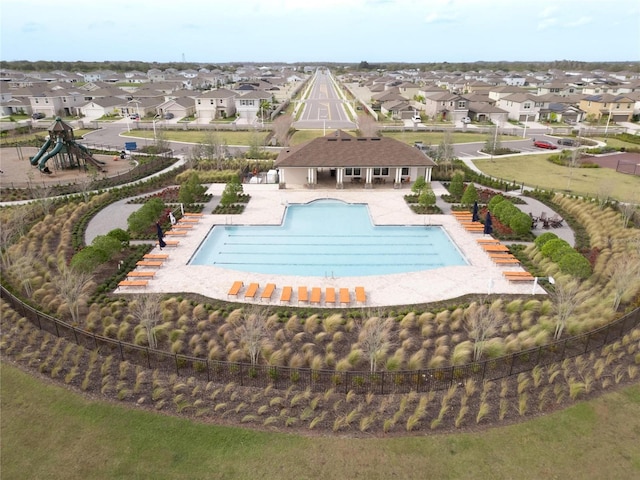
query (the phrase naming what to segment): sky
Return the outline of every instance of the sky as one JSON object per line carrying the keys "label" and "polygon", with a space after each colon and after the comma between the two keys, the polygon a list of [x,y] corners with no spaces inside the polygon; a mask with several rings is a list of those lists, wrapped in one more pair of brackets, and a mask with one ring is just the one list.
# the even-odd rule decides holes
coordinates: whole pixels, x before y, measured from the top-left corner
{"label": "sky", "polygon": [[405,62],[409,63],[499,61],[640,61],[640,0],[436,0],[16,0],[0,0],[0,60],[98,61],[193,62],[199,63],[284,62],[326,62],[347,63]]}

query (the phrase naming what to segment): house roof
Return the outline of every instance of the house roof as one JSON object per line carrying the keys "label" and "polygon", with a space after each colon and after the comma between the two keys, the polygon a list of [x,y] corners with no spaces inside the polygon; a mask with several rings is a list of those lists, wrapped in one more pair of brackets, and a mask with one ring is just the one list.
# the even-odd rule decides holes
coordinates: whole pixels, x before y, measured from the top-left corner
{"label": "house roof", "polygon": [[437,165],[434,161],[419,150],[392,138],[386,137],[355,137],[339,130],[330,134],[281,151],[275,163],[277,168],[292,167],[299,167],[303,168],[314,167],[332,168],[343,167],[406,167],[417,166],[424,167]]}

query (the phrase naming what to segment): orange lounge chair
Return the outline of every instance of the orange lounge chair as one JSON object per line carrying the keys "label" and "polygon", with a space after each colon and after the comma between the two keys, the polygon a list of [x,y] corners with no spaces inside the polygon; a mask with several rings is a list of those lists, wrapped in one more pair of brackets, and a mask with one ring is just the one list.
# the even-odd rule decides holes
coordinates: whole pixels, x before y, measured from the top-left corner
{"label": "orange lounge chair", "polygon": [[331,287],[327,287],[325,291],[325,304],[333,304],[335,307],[336,301],[336,295],[335,288]]}
{"label": "orange lounge chair", "polygon": [[516,258],[509,252],[488,252],[490,258]]}
{"label": "orange lounge chair", "polygon": [[341,305],[349,305],[351,302],[349,289],[347,288],[340,288],[339,292],[340,300]]}
{"label": "orange lounge chair", "polygon": [[259,284],[257,283],[250,283],[244,295],[245,300],[246,299],[251,299],[255,298],[256,295],[259,288]]}
{"label": "orange lounge chair", "polygon": [[501,244],[497,245],[482,245],[483,249],[487,252],[507,252],[509,251],[508,247],[505,246]]}
{"label": "orange lounge chair", "polygon": [[476,241],[480,244],[499,244],[500,242],[500,240],[493,238],[481,238]]}
{"label": "orange lounge chair", "polygon": [[298,304],[301,302],[308,302],[308,290],[306,286],[299,286],[298,289]]}
{"label": "orange lounge chair", "polygon": [[503,275],[510,281],[534,281],[535,278],[531,273],[527,272],[503,272]]}
{"label": "orange lounge chair", "polygon": [[275,289],[275,284],[271,283],[268,283],[262,293],[260,297],[261,301],[265,299],[267,300],[271,300],[271,298]]}
{"label": "orange lounge chair", "polygon": [[132,271],[127,273],[127,277],[145,277],[150,278],[154,277],[156,272],[154,271]]}
{"label": "orange lounge chair", "polygon": [[136,262],[136,266],[145,267],[160,267],[163,265],[163,261],[143,261],[145,260]]}
{"label": "orange lounge chair", "polygon": [[498,264],[499,265],[515,265],[520,264],[520,261],[516,258],[493,258],[494,263]]}
{"label": "orange lounge chair", "polygon": [[191,229],[193,228],[193,224],[187,223],[182,223],[182,224],[179,222],[175,224],[176,229]]}
{"label": "orange lounge chair", "polygon": [[284,286],[281,293],[280,302],[282,303],[287,302],[285,303],[290,303],[292,295],[292,287],[290,286]]}
{"label": "orange lounge chair", "polygon": [[201,213],[185,212],[184,215],[186,217],[201,217],[204,215]]}
{"label": "orange lounge chair", "polygon": [[243,286],[243,282],[241,281],[235,281],[232,286],[228,292],[228,296],[237,296]]}
{"label": "orange lounge chair", "polygon": [[169,258],[169,254],[146,254],[142,257],[145,259],[160,260],[164,260]]}
{"label": "orange lounge chair", "polygon": [[187,235],[188,232],[184,230],[170,230],[166,232],[165,231],[165,235],[172,236],[183,236]]}
{"label": "orange lounge chair", "polygon": [[142,287],[146,287],[148,283],[148,280],[123,280],[118,283],[119,288],[120,287],[124,287],[133,286],[137,287],[141,286]]}
{"label": "orange lounge chair", "polygon": [[183,223],[193,224],[198,223],[200,219],[197,217],[183,217],[177,222],[178,224]]}
{"label": "orange lounge chair", "polygon": [[[177,240],[166,240],[164,241],[166,246],[177,246],[179,245],[179,241]],[[155,244],[158,245],[158,243]]]}
{"label": "orange lounge chair", "polygon": [[318,287],[313,287],[311,293],[310,303],[313,304],[320,304],[321,300],[321,289]]}
{"label": "orange lounge chair", "polygon": [[360,286],[356,286],[355,289],[356,302],[360,304],[366,304],[366,296],[364,287]]}

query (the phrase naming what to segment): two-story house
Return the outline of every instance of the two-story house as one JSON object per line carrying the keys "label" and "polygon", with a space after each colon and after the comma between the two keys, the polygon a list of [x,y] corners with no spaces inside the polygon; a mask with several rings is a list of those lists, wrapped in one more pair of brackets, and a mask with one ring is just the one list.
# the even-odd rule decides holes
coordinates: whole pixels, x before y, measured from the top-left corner
{"label": "two-story house", "polygon": [[510,120],[521,121],[526,121],[528,120],[535,121],[539,119],[539,110],[542,104],[535,96],[527,93],[514,93],[500,98],[496,102],[497,107],[508,112],[508,117]]}
{"label": "two-story house", "polygon": [[635,101],[627,95],[620,95],[602,94],[596,95],[588,96],[581,100],[579,104],[580,109],[585,112],[587,116],[593,115],[594,119],[598,120],[609,117],[612,122],[626,122],[630,121],[633,114]]}
{"label": "two-story house", "polygon": [[254,124],[258,122],[269,121],[269,111],[265,111],[263,104],[272,101],[272,96],[270,93],[262,91],[249,91],[235,98],[235,104],[239,122],[242,123]]}
{"label": "two-story house", "polygon": [[195,99],[195,110],[197,118],[203,121],[209,121],[218,118],[226,118],[235,116],[237,111],[235,100],[238,94],[231,90],[223,88],[218,88],[203,93]]}
{"label": "two-story house", "polygon": [[440,93],[428,95],[424,100],[425,106],[424,113],[430,117],[455,122],[459,121],[463,118],[468,116],[468,109],[469,103],[467,99],[460,95],[451,93],[445,91]]}

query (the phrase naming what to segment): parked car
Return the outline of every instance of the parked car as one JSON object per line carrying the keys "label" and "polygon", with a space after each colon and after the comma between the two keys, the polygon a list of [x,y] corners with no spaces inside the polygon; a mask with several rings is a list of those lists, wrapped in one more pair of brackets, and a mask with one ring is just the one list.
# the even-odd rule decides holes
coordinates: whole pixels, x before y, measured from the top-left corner
{"label": "parked car", "polygon": [[36,120],[45,118],[46,116],[44,113],[40,112],[36,112],[32,114],[32,119]]}
{"label": "parked car", "polygon": [[415,115],[412,117],[412,121],[417,122],[421,122],[422,120],[421,116],[419,115]]}
{"label": "parked car", "polygon": [[164,119],[172,119],[174,118],[174,114],[170,112],[168,112],[164,114]]}
{"label": "parked car", "polygon": [[129,118],[133,120],[138,120],[140,119],[139,114],[135,113],[129,115]]}
{"label": "parked car", "polygon": [[551,143],[546,141],[534,140],[533,144],[534,144],[535,147],[546,149],[551,149],[551,150],[559,148],[557,146]]}
{"label": "parked car", "polygon": [[580,145],[579,141],[574,139],[568,138],[561,138],[563,139],[559,139],[557,143],[560,145],[569,146],[578,146]]}
{"label": "parked car", "polygon": [[463,117],[461,120],[461,121],[463,124],[467,124],[471,123],[471,121],[470,117]]}

